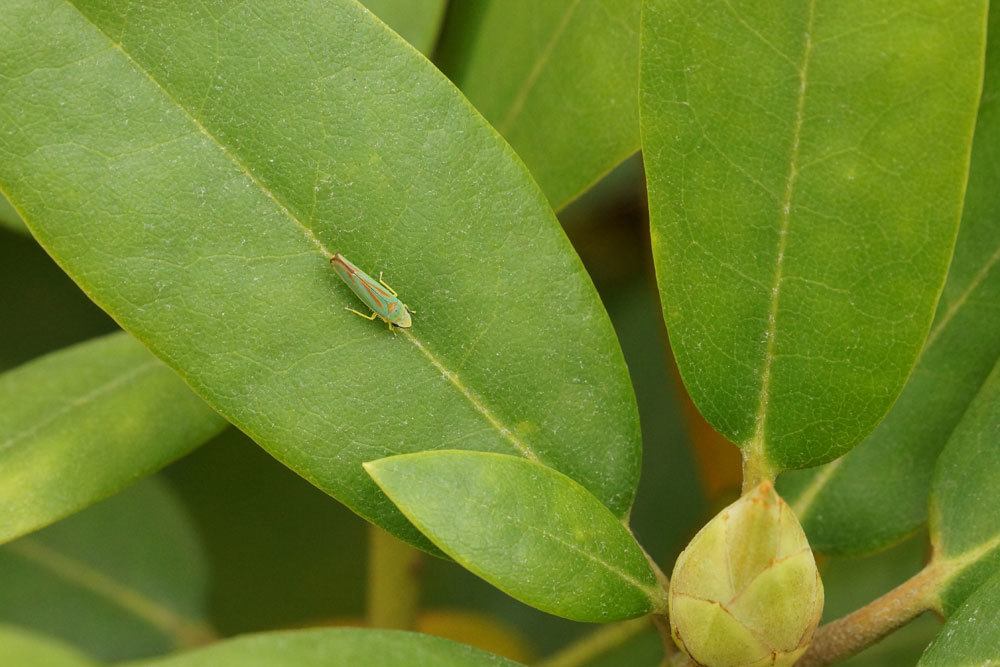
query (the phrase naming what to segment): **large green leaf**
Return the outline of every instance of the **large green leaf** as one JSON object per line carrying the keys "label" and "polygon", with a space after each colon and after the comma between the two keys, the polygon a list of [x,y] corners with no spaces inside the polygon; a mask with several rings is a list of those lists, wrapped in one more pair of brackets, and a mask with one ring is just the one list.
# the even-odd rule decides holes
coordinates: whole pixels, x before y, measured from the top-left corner
{"label": "large green leaf", "polygon": [[482,0],[452,3],[438,55],[442,68],[521,156],[557,211],[638,149],[638,37],[641,0]]}
{"label": "large green leaf", "polygon": [[[312,3],[232,0],[221,7],[28,0],[8,3],[0,33],[0,156],[0,184],[17,204],[39,240],[91,297],[184,377],[196,392],[283,462],[366,517],[413,541],[422,540],[363,473],[361,461],[428,448],[471,448],[519,454],[545,462],[577,479],[621,517],[629,510],[640,465],[635,401],[617,342],[592,285],[537,188],[521,164],[439,72],[351,0]],[[334,249],[388,280],[418,312],[413,330],[396,335],[343,310],[360,304],[328,267]]]}
{"label": "large green leaf", "polygon": [[67,348],[0,375],[0,488],[0,543],[47,525],[114,493],[143,476],[158,469],[216,435],[227,423],[193,393],[172,370],[124,332]]}
{"label": "large green leaf", "polygon": [[176,499],[157,478],[148,478],[122,493],[38,533],[0,547],[0,621],[29,627],[69,642],[102,659],[136,658],[203,643],[214,635],[206,623],[207,566],[196,533]]}
{"label": "large green leaf", "polygon": [[948,614],[964,601],[973,590],[1000,568],[1000,474],[1000,360],[982,387],[942,452],[935,471],[931,492],[930,527],[936,562],[950,572],[939,593],[943,611]]}
{"label": "large green leaf", "polygon": [[792,473],[782,479],[778,487],[796,511],[814,549],[829,553],[856,553],[877,550],[915,530],[927,520],[927,498],[935,462],[944,444],[1000,355],[1000,205],[1000,75],[1000,11],[993,10],[989,21],[995,38],[988,44],[984,87],[976,128],[969,179],[962,219],[954,255],[936,316],[919,362],[894,407],[867,440],[846,455],[822,468]]}
{"label": "large green leaf", "polygon": [[603,622],[636,616],[665,608],[665,597],[640,547],[622,523],[582,486],[553,469],[519,457],[478,452],[440,451],[396,456],[365,464],[366,469],[386,494],[431,541],[460,564],[521,601],[548,612],[578,621]]}
{"label": "large green leaf", "polygon": [[219,643],[203,649],[164,658],[130,663],[130,667],[396,667],[403,665],[410,667],[515,667],[518,663],[443,639],[410,632],[343,628],[270,633],[246,636]]}
{"label": "large green leaf", "polygon": [[1000,664],[1000,573],[997,573],[966,600],[964,604],[950,617],[937,638],[933,641],[919,661],[918,667],[990,666]]}
{"label": "large green leaf", "polygon": [[412,45],[424,54],[429,54],[435,43],[443,16],[445,7],[445,0],[363,0],[364,5],[392,28]]}
{"label": "large green leaf", "polygon": [[21,667],[92,667],[96,664],[75,649],[60,642],[24,629],[13,626],[0,625],[0,664]]}
{"label": "large green leaf", "polygon": [[897,2],[862,0],[799,3],[648,0],[644,12],[641,86],[643,147],[649,183],[653,247],[665,318],[680,371],[699,410],[764,473],[820,464],[844,453],[872,430],[900,391],[927,334],[949,262],[960,213],[982,72],[986,8],[984,0],[914,0],[902,11]]}

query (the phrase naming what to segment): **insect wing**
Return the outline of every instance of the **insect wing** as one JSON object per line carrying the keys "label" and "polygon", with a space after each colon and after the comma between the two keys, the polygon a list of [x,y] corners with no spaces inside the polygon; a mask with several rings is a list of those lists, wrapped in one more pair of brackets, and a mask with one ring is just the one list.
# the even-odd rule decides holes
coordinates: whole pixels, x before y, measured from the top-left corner
{"label": "insect wing", "polygon": [[336,254],[331,263],[337,273],[358,297],[362,301],[375,312],[387,320],[396,319],[389,313],[389,305],[399,300],[389,292],[367,274],[341,255]]}

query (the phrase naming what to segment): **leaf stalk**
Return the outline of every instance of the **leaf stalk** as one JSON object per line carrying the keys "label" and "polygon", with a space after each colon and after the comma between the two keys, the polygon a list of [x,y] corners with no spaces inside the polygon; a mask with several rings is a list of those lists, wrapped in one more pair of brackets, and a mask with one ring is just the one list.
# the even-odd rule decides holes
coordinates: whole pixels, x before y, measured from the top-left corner
{"label": "leaf stalk", "polygon": [[369,525],[369,551],[367,601],[367,620],[369,627],[406,630],[411,630],[415,627],[421,590],[420,576],[423,560],[421,552],[393,536],[378,526]]}

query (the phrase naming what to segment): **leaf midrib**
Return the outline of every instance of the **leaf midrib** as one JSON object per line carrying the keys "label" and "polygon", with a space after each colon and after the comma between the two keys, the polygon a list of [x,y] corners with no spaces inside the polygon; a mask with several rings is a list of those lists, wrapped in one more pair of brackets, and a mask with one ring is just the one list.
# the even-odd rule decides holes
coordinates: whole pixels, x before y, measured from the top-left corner
{"label": "leaf midrib", "polygon": [[527,76],[515,94],[510,106],[502,119],[496,126],[498,130],[506,136],[515,120],[519,117],[525,106],[527,99],[548,63],[555,48],[569,24],[581,0],[572,0],[571,4],[567,6],[554,30],[547,41]]}
{"label": "leaf midrib", "polygon": [[812,34],[814,27],[816,0],[810,0],[803,44],[803,51],[798,71],[799,87],[797,96],[788,171],[786,175],[784,192],[780,212],[778,242],[765,335],[766,347],[761,372],[761,384],[753,434],[747,448],[749,455],[755,456],[761,461],[765,461],[766,424],[770,399],[772,369],[775,355],[776,322],[780,301],[785,255],[790,224],[792,203],[799,174],[799,160],[809,68],[813,49]]}
{"label": "leaf midrib", "polygon": [[548,539],[562,546],[567,550],[581,556],[604,569],[611,574],[635,589],[648,599],[652,607],[656,608],[664,593],[657,586],[648,586],[629,573],[591,552],[548,531],[544,527],[527,524],[525,527],[542,535],[544,539]]}
{"label": "leaf midrib", "polygon": [[[590,561],[637,591],[647,599],[653,609],[657,609],[666,592],[656,585],[648,586],[629,573],[597,555],[550,532],[543,525],[535,525],[521,516],[508,515],[504,518],[508,525],[518,525],[525,530],[530,530],[542,536],[543,540],[548,540],[563,546],[566,550]],[[479,571],[484,578],[491,576],[486,570],[477,566],[474,562],[457,554],[449,554],[464,566],[472,571]],[[495,509],[483,500],[469,497],[466,501],[479,507],[483,516],[487,516]],[[403,511],[412,522],[417,523],[418,518],[408,510]],[[444,552],[444,546],[438,545]]]}
{"label": "leaf midrib", "polygon": [[[121,42],[116,40],[77,6],[73,0],[65,0],[81,17],[107,39],[114,48],[119,51],[128,62],[154,85],[174,107],[181,111],[207,139],[223,153],[255,186],[259,188],[320,252],[329,261],[334,255],[307,225],[303,223],[251,169],[202,123],[192,110],[181,104],[153,74],[130,54]],[[458,393],[488,422],[490,426],[522,456],[537,461],[541,460],[537,453],[504,424],[477,394],[461,381],[457,373],[451,370],[410,331],[404,331],[405,337],[437,371],[444,373]],[[181,368],[181,377],[187,377]]]}

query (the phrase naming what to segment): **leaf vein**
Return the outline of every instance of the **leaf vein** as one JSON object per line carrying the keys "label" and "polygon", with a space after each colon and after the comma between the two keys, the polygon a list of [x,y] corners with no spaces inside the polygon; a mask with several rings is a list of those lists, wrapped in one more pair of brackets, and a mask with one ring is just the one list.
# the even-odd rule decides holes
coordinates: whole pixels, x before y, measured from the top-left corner
{"label": "leaf vein", "polygon": [[547,64],[556,46],[580,3],[580,0],[573,0],[564,13],[528,75],[523,82],[503,119],[497,124],[497,128],[501,133],[506,134],[523,109],[529,95]]}
{"label": "leaf vein", "polygon": [[776,321],[779,307],[785,257],[791,217],[791,211],[795,188],[799,173],[799,159],[809,68],[813,49],[812,34],[815,17],[816,0],[811,0],[808,9],[808,15],[801,63],[798,70],[799,85],[793,126],[789,165],[780,212],[777,253],[765,334],[766,346],[761,373],[761,386],[755,420],[755,429],[749,448],[750,453],[759,457],[763,455],[766,422],[770,397],[770,388],[773,364],[775,356]]}

